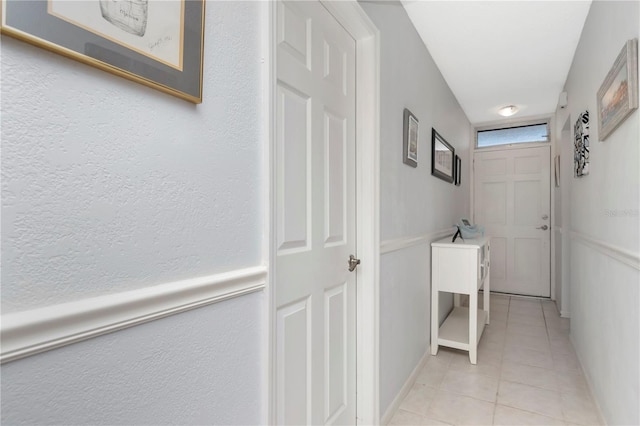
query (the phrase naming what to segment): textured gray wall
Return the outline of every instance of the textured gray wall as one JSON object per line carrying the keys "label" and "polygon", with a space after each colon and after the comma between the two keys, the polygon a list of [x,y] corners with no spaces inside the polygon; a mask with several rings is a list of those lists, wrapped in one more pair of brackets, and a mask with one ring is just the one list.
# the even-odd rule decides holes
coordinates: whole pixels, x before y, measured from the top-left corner
{"label": "textured gray wall", "polygon": [[[469,162],[470,124],[409,19],[401,3],[360,3],[381,32],[381,217],[381,240],[418,236],[451,227],[461,217],[469,217]],[[430,339],[430,245],[424,244],[382,255],[381,261],[380,304],[380,370],[381,416],[386,411],[427,349]],[[458,187],[431,176],[431,130],[433,126],[456,150],[463,163],[462,186]],[[419,119],[418,168],[412,168],[402,163],[403,108],[407,108]],[[441,298],[441,313],[446,316],[452,304],[450,295],[442,293]]]}

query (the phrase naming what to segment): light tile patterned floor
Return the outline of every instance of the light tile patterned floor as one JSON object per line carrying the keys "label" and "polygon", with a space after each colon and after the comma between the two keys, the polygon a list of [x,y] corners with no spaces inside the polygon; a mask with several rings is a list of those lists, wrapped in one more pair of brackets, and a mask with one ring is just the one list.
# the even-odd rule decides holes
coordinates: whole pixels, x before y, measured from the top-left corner
{"label": "light tile patterned floor", "polygon": [[392,425],[597,425],[601,423],[568,335],[569,321],[559,317],[554,302],[497,295],[491,295],[491,324],[486,327],[479,345],[477,366],[470,364],[467,352],[440,347],[438,356],[429,356],[413,387],[390,422]]}

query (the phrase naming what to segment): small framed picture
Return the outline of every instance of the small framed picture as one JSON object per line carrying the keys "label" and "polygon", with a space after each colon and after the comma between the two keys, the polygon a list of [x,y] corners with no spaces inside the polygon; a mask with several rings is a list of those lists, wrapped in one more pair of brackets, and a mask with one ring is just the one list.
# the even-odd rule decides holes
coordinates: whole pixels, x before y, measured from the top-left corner
{"label": "small framed picture", "polygon": [[597,94],[598,122],[598,136],[600,141],[604,141],[632,112],[638,108],[638,39],[628,40],[611,68]]}
{"label": "small framed picture", "polygon": [[404,112],[403,141],[403,163],[413,167],[417,167],[418,161],[418,153],[417,155],[419,128],[417,118],[407,109],[405,107]]}
{"label": "small framed picture", "polygon": [[455,155],[455,149],[432,127],[432,175],[450,183],[454,183]]}

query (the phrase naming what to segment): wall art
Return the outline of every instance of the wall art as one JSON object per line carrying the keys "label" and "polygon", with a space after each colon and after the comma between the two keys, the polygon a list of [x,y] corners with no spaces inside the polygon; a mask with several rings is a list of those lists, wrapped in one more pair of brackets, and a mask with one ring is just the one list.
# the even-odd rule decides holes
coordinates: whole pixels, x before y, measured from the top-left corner
{"label": "wall art", "polygon": [[408,109],[404,109],[403,119],[404,117],[403,134],[403,163],[413,167],[417,167],[418,161],[418,154],[417,152],[418,146],[419,124],[417,119]]}
{"label": "wall art", "polygon": [[574,127],[574,177],[580,177],[589,174],[589,111],[585,111],[579,115]]}
{"label": "wall art", "polygon": [[461,158],[457,155],[455,155],[455,162],[454,166],[455,170],[454,175],[454,183],[457,187],[461,185],[461,171],[462,167]]}
{"label": "wall art", "polygon": [[431,174],[450,183],[454,182],[455,156],[455,149],[432,127],[432,167]]}
{"label": "wall art", "polygon": [[18,39],[195,103],[202,102],[202,82],[204,27],[204,0],[105,0],[83,1],[53,0],[4,0],[2,4],[1,33]]}
{"label": "wall art", "polygon": [[604,141],[634,110],[638,109],[638,39],[633,39],[626,42],[624,46],[602,84],[597,94],[598,122],[598,135],[600,141]]}

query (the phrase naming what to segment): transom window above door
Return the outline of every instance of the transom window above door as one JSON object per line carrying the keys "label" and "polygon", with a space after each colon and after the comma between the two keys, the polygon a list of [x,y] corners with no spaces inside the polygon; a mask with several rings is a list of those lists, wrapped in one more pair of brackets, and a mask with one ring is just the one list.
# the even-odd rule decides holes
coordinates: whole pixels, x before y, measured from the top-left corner
{"label": "transom window above door", "polygon": [[537,123],[517,126],[477,130],[476,137],[476,148],[484,148],[496,146],[529,143],[549,143],[549,123],[545,121]]}

